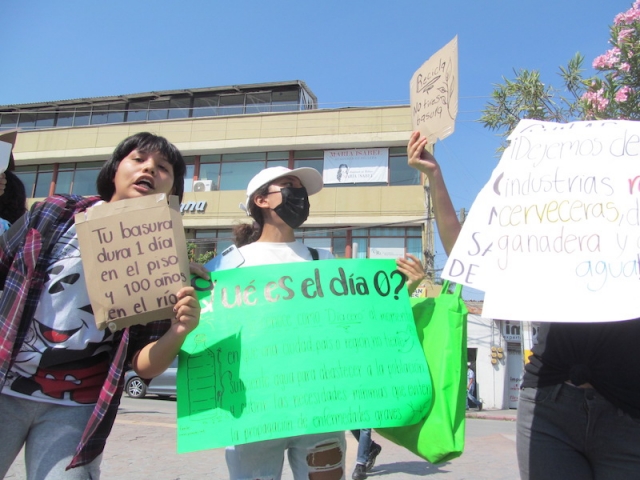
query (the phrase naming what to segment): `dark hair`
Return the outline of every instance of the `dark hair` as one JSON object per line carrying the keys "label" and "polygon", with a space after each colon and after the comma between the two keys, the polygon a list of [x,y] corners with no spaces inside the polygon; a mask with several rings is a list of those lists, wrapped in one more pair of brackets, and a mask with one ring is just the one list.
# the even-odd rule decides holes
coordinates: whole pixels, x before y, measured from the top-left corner
{"label": "dark hair", "polygon": [[96,183],[99,196],[105,201],[109,201],[113,196],[115,192],[115,188],[114,179],[121,161],[133,151],[137,150],[142,153],[159,153],[172,165],[173,169],[174,181],[173,185],[174,195],[178,196],[181,202],[184,191],[184,176],[186,172],[186,164],[179,150],[165,138],[146,132],[141,132],[124,139],[115,149],[111,157],[103,166],[99,173]]}
{"label": "dark hair", "polygon": [[245,223],[234,226],[232,232],[234,239],[234,244],[239,247],[255,242],[260,238],[264,224],[264,219],[261,208],[256,205],[254,201],[255,197],[260,196],[268,195],[268,188],[272,183],[267,183],[256,190],[250,197],[246,206],[249,214],[255,221],[251,224],[247,224]]}
{"label": "dark hair", "polygon": [[0,196],[0,217],[6,220],[10,223],[14,223],[27,211],[26,204],[26,193],[24,185],[20,179],[20,178],[10,171],[5,171],[6,184],[4,194]]}

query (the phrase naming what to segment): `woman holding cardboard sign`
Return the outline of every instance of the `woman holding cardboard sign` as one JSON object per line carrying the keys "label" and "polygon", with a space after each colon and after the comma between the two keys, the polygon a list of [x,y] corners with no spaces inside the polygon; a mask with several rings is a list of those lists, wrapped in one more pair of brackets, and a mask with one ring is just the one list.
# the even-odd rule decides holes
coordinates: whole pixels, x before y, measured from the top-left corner
{"label": "woman holding cardboard sign", "polygon": [[147,133],[138,133],[121,142],[101,170],[97,180],[98,197],[83,198],[78,196],[56,195],[36,204],[0,238],[0,285],[4,290],[0,303],[0,442],[0,478],[4,475],[24,445],[28,478],[99,478],[101,455],[116,415],[123,387],[124,367],[128,361],[142,378],[152,378],[166,369],[177,354],[185,338],[198,324],[200,309],[192,287],[183,287],[176,294],[178,300],[174,307],[174,318],[116,331],[98,329],[90,306],[73,216],[102,201],[108,202],[160,193],[182,196],[185,164],[180,152],[164,138]]}

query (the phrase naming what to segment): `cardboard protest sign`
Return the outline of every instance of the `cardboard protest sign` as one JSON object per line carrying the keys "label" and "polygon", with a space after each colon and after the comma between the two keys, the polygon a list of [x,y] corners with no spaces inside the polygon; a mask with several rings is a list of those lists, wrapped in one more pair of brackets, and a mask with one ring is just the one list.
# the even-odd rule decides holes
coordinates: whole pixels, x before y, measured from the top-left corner
{"label": "cardboard protest sign", "polygon": [[458,46],[457,36],[444,47],[427,60],[414,74],[410,82],[410,99],[413,129],[418,131],[429,139],[429,143],[435,143],[437,139],[441,140],[453,133],[458,109]]}
{"label": "cardboard protest sign", "polygon": [[178,452],[186,452],[298,435],[363,428],[414,424],[424,416],[431,403],[432,389],[428,367],[418,338],[403,276],[397,270],[394,260],[364,260],[329,260],[243,268],[213,272],[210,282],[195,278],[202,308],[200,323],[183,344],[178,373]]}
{"label": "cardboard protest sign", "polygon": [[177,197],[171,196],[168,203],[164,193],[109,203],[102,203],[76,215],[75,221],[89,295],[97,326],[101,329],[108,327],[113,330],[173,317],[173,307],[177,300],[176,295],[179,289],[189,284],[189,263],[186,248],[186,242]]}
{"label": "cardboard protest sign", "polygon": [[632,121],[601,121],[560,124],[523,119],[509,138],[510,143],[489,182],[476,199],[443,272],[443,277],[473,287],[486,290],[483,315],[493,318],[527,321],[597,322],[632,319],[640,316],[640,306],[629,300],[636,295],[640,267],[640,123]]}

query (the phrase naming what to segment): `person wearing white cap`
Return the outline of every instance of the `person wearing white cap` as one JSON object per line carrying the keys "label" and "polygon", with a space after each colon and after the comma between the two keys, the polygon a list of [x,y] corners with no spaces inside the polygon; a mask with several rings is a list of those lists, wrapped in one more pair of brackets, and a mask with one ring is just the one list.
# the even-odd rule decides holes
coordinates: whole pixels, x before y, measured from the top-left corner
{"label": "person wearing white cap", "polygon": [[[294,230],[307,220],[310,208],[309,196],[318,193],[323,187],[322,175],[313,168],[290,169],[283,167],[271,167],[263,170],[253,177],[248,185],[246,193],[246,204],[241,206],[254,221],[253,225],[249,224],[238,225],[234,229],[235,242],[244,258],[244,262],[241,267],[304,261],[310,261],[315,257],[319,259],[330,259],[334,257],[328,250],[314,250],[295,240]],[[251,443],[227,448],[226,459],[231,480],[237,480],[250,478],[271,479],[281,479],[285,449],[295,480],[314,478],[341,478],[345,468],[346,441],[344,431],[306,435]]]}

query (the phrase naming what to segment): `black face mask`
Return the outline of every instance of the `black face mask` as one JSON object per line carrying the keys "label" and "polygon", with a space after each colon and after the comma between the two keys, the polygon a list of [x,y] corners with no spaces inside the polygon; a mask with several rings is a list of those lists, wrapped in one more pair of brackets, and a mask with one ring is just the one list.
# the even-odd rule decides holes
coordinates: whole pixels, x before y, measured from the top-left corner
{"label": "black face mask", "polygon": [[310,206],[308,195],[306,188],[304,186],[300,188],[285,187],[280,190],[282,197],[282,203],[273,209],[276,214],[289,226],[294,229],[303,224],[309,216]]}

